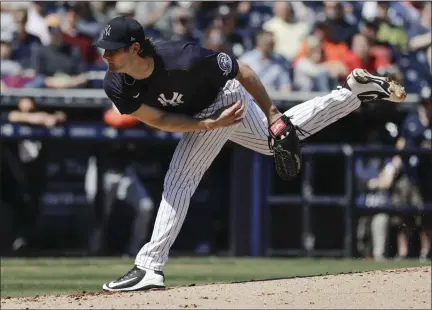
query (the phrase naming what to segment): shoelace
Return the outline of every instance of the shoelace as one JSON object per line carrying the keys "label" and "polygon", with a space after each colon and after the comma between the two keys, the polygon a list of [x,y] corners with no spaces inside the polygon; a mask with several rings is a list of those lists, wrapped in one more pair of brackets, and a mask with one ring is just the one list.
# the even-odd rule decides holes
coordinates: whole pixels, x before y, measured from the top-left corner
{"label": "shoelace", "polygon": [[[308,131],[297,126],[293,126],[296,131],[297,132],[304,136],[309,135],[311,135],[309,131],[308,133]],[[299,139],[299,141],[302,145],[304,142]]]}
{"label": "shoelace", "polygon": [[117,280],[116,282],[122,281],[133,275],[138,269],[135,265],[134,267],[123,276],[118,279]]}
{"label": "shoelace", "polygon": [[[311,133],[306,130],[303,129],[297,126],[294,126],[294,129],[299,133],[304,136],[309,135],[310,137]],[[309,157],[305,159],[303,155],[301,155],[302,160],[303,160],[308,163],[312,163],[312,159]],[[305,144],[304,140],[300,140],[299,138],[299,142],[300,146],[303,146]]]}

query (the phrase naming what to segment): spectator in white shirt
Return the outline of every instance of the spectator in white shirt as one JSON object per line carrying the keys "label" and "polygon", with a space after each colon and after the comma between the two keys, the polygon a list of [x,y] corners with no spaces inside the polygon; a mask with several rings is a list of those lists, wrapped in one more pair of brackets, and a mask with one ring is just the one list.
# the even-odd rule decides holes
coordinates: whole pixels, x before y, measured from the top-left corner
{"label": "spectator in white shirt", "polygon": [[49,45],[51,41],[51,36],[48,30],[48,26],[45,20],[46,14],[46,10],[45,3],[38,1],[33,1],[29,7],[28,12],[28,18],[26,26],[26,31],[31,34],[39,37],[43,45]]}
{"label": "spectator in white shirt", "polygon": [[257,47],[253,50],[244,54],[239,60],[248,64],[255,72],[257,74],[264,85],[269,90],[287,92],[291,92],[291,82],[288,70],[281,55],[274,54],[274,36],[271,32],[263,31],[257,35]]}
{"label": "spectator in white shirt", "polygon": [[274,17],[272,18],[263,25],[264,30],[274,33],[275,39],[275,51],[291,61],[296,55],[300,49],[301,43],[308,33],[309,29],[308,24],[304,22],[300,22],[296,21],[292,7],[292,4],[288,2],[275,2],[273,7]]}

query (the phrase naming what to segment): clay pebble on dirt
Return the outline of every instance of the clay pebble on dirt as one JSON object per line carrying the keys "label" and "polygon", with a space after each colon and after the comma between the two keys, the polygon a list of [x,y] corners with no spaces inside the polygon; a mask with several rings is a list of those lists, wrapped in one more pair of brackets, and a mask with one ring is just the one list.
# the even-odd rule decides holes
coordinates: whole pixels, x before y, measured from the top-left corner
{"label": "clay pebble on dirt", "polygon": [[289,309],[295,308],[310,309],[317,308],[360,309],[431,309],[431,267],[411,268],[325,276],[266,281],[181,287],[176,287],[163,290],[156,290],[145,292],[117,293],[95,292],[84,292],[76,294],[11,298],[1,298],[1,308],[6,309],[117,309],[175,309],[216,309],[233,309],[237,308],[258,309],[268,308]]}

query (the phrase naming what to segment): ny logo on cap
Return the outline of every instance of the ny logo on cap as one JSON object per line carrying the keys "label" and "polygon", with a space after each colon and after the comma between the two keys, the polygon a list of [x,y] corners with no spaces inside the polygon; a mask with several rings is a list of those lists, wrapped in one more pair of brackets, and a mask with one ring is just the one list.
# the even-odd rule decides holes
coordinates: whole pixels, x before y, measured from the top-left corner
{"label": "ny logo on cap", "polygon": [[111,27],[110,25],[107,25],[104,30],[105,36],[109,36],[110,35]]}

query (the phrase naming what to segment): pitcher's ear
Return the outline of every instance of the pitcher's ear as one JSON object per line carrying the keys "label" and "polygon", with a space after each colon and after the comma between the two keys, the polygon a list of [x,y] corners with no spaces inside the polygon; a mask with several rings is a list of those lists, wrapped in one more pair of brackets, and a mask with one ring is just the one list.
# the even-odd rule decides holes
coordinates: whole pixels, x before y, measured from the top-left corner
{"label": "pitcher's ear", "polygon": [[138,55],[140,51],[140,47],[139,43],[134,43],[132,46],[132,52],[134,55]]}

